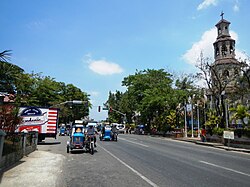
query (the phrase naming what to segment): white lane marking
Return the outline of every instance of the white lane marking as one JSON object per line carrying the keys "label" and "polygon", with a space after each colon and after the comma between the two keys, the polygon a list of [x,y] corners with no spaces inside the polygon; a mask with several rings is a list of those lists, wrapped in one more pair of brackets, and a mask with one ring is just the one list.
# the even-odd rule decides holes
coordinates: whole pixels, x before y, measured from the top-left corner
{"label": "white lane marking", "polygon": [[199,162],[212,166],[219,168],[220,168],[230,171],[240,174],[247,176],[250,176],[250,174],[249,174],[242,172],[236,170],[221,166],[207,162],[203,161],[199,161]]}
{"label": "white lane marking", "polygon": [[99,145],[99,147],[100,147],[109,154],[121,163],[132,171],[144,180],[149,184],[154,187],[158,187],[158,185],[157,185],[149,179],[140,173],[136,170],[131,167],[127,164],[121,160],[113,154],[107,150],[103,147]]}
{"label": "white lane marking", "polygon": [[150,147],[149,146],[139,143],[128,140],[127,139],[119,138],[119,140],[122,140],[135,144],[146,147]]}

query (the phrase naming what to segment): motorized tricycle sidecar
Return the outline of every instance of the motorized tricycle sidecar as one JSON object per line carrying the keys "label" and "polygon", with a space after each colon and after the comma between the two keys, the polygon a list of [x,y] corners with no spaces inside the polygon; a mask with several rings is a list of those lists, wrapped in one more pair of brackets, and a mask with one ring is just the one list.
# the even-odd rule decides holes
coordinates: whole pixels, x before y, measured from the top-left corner
{"label": "motorized tricycle sidecar", "polygon": [[74,133],[71,137],[69,142],[67,142],[67,153],[69,153],[69,151],[78,150],[83,150],[85,146],[84,141],[85,141],[85,137],[83,133]]}
{"label": "motorized tricycle sidecar", "polygon": [[70,137],[70,139],[67,143],[67,153],[69,153],[69,151],[78,150],[83,150],[85,147],[85,141],[84,126],[82,125],[77,125],[72,128],[72,133]]}

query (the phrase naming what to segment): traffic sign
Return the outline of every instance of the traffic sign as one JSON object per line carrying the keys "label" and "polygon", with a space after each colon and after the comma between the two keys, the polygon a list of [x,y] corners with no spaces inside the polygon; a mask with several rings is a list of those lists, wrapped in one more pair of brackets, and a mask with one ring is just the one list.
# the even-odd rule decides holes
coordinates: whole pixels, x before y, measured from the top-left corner
{"label": "traffic sign", "polygon": [[232,131],[224,131],[223,137],[225,138],[223,139],[234,139],[234,132]]}

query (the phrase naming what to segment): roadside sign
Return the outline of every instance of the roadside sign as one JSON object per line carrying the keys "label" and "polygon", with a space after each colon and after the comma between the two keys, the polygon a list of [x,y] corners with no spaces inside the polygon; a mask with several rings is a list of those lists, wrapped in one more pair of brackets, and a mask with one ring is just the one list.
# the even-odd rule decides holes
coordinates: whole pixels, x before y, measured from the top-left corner
{"label": "roadside sign", "polygon": [[232,131],[224,131],[223,137],[225,138],[223,139],[234,139],[234,132]]}
{"label": "roadside sign", "polygon": [[104,110],[108,110],[108,108],[101,108]]}
{"label": "roadside sign", "polygon": [[187,112],[191,112],[192,110],[192,104],[188,104],[186,105],[187,111]]}

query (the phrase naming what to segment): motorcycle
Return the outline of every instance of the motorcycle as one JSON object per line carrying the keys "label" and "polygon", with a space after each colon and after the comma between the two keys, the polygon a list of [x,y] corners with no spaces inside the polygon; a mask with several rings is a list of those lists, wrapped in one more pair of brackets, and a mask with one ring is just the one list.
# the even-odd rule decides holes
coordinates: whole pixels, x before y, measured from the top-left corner
{"label": "motorcycle", "polygon": [[87,135],[87,139],[85,143],[86,145],[86,151],[90,153],[92,155],[93,155],[95,150],[94,149],[94,135]]}
{"label": "motorcycle", "polygon": [[113,132],[115,133],[112,133],[112,141],[116,141],[117,142],[118,133],[117,132]]}

